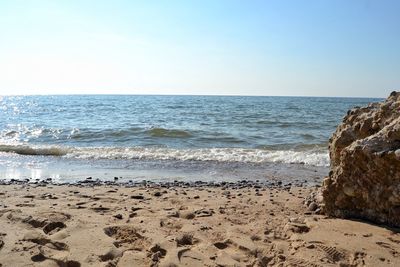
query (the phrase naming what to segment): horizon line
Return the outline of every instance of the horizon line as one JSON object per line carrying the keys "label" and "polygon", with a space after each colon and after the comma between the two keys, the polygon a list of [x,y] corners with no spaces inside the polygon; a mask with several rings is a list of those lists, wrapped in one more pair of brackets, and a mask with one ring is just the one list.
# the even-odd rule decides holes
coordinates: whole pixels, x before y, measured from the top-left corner
{"label": "horizon line", "polygon": [[35,93],[33,94],[0,94],[0,97],[29,96],[208,96],[237,97],[296,97],[300,98],[304,97],[304,98],[308,97],[313,98],[356,98],[383,99],[387,97],[369,96],[328,96],[306,95],[253,95],[231,94],[171,94],[153,93],[155,94],[150,93],[146,94],[128,93],[68,93],[54,93],[50,94],[40,93]]}

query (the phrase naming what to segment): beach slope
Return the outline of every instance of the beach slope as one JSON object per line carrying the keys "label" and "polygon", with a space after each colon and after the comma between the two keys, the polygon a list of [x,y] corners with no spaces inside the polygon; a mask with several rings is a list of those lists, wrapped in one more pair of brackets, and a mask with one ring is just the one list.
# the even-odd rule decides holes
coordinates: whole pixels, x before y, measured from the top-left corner
{"label": "beach slope", "polygon": [[305,206],[304,201],[313,189],[309,187],[279,186],[269,188],[255,185],[189,186],[151,186],[125,187],[114,185],[87,186],[38,184],[40,185],[0,185],[0,266],[339,266],[400,266],[400,235],[396,230],[363,222],[329,218],[325,216],[316,214],[314,205]]}

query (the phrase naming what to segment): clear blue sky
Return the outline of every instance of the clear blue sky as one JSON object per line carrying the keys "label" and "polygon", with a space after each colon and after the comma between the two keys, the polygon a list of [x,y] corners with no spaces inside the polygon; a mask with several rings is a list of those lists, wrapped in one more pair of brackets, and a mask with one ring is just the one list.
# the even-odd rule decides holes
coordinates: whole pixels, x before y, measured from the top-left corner
{"label": "clear blue sky", "polygon": [[394,89],[400,90],[400,0],[352,0],[262,1],[242,0],[176,1],[60,0],[0,0],[0,94],[50,94],[91,93],[162,94],[297,95],[332,96],[363,96],[385,97]]}

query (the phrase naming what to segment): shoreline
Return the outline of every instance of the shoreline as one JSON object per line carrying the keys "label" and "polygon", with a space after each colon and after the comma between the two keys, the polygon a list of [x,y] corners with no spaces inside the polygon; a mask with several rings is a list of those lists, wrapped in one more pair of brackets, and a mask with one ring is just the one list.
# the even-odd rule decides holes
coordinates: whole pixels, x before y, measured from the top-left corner
{"label": "shoreline", "polygon": [[116,176],[119,183],[130,184],[140,184],[144,180],[160,183],[175,181],[186,182],[203,181],[211,183],[232,182],[238,182],[243,180],[254,181],[265,181],[301,184],[300,182],[316,185],[321,184],[322,178],[328,175],[329,168],[325,167],[294,163],[282,163],[270,162],[260,163],[238,162],[199,161],[191,160],[184,161],[174,160],[103,160],[65,159],[61,157],[45,156],[26,156],[0,153],[0,177],[0,181],[22,180],[31,183],[44,181],[55,183],[71,183],[80,182],[89,176],[102,181],[114,182]]}
{"label": "shoreline", "polygon": [[156,188],[163,188],[167,189],[174,188],[209,188],[234,189],[250,188],[263,189],[269,189],[290,190],[292,187],[307,188],[319,187],[319,185],[315,186],[311,186],[307,181],[294,180],[293,182],[283,182],[279,180],[259,180],[221,181],[203,181],[199,180],[195,181],[177,181],[179,180],[161,182],[157,182],[149,180],[135,181],[130,180],[127,182],[123,181],[119,181],[121,177],[114,177],[114,181],[107,180],[95,179],[91,177],[88,177],[82,180],[70,182],[55,182],[52,178],[42,179],[25,179],[21,180],[17,179],[12,179],[8,180],[0,179],[0,186],[29,186],[33,187],[62,186],[72,187],[70,186],[93,188],[95,187],[108,186],[124,188],[147,188],[151,189]]}
{"label": "shoreline", "polygon": [[314,187],[280,183],[266,185],[259,182],[244,181],[237,183],[212,184],[201,182],[174,182],[167,184],[148,183],[135,186],[88,182],[74,185],[57,185],[45,181],[38,184],[0,184],[0,266],[186,266],[338,266],[398,266],[400,262],[400,235],[398,230],[358,221],[337,219],[320,215],[306,207],[304,203]]}

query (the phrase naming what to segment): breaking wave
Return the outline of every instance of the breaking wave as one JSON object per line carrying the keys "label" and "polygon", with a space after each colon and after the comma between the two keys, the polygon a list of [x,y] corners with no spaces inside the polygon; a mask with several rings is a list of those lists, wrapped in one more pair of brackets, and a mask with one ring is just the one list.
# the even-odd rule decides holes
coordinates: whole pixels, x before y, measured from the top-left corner
{"label": "breaking wave", "polygon": [[70,149],[57,146],[41,146],[19,145],[0,145],[0,152],[10,152],[22,155],[34,155],[55,156],[62,156],[67,155],[68,151],[70,151]]}
{"label": "breaking wave", "polygon": [[75,147],[53,146],[37,146],[21,144],[8,144],[6,145],[0,145],[0,152],[16,153],[22,155],[30,155],[59,156],[68,158],[87,159],[107,159],[111,160],[120,159],[147,160],[166,160],[189,161],[205,161],[228,162],[262,163],[267,162],[290,163],[303,164],[315,166],[329,166],[329,157],[327,151],[319,148],[303,150],[304,151],[286,150],[252,149],[240,148],[210,148],[188,149],[158,148],[160,147]]}

